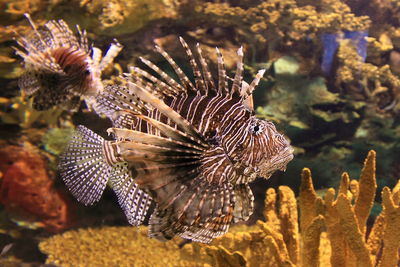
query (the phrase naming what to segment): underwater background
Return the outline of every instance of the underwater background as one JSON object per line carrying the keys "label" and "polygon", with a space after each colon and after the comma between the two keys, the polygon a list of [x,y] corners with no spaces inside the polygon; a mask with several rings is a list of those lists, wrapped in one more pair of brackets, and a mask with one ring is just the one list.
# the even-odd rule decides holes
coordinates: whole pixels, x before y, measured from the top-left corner
{"label": "underwater background", "polygon": [[[0,0],[0,266],[295,266],[394,266],[398,264],[398,251],[400,244],[400,185],[396,186],[400,169],[400,0],[322,0],[216,1],[184,0],[108,0],[30,0],[12,1]],[[114,37],[125,47],[113,63],[102,75],[108,84],[114,83],[129,67],[138,64],[140,55],[150,59],[168,73],[167,62],[156,53],[154,43],[161,46],[190,74],[190,66],[178,40],[180,35],[192,46],[199,42],[207,59],[216,63],[215,46],[222,51],[229,74],[234,73],[238,47],[244,47],[245,80],[250,82],[260,68],[268,69],[254,95],[257,116],[273,121],[279,130],[287,136],[295,150],[295,156],[284,172],[275,173],[269,180],[259,179],[251,184],[256,200],[254,213],[246,224],[233,227],[229,233],[207,245],[186,242],[178,237],[165,243],[147,238],[145,226],[137,228],[129,226],[110,189],[95,206],[85,207],[72,198],[57,173],[58,159],[75,127],[82,124],[106,137],[106,129],[111,125],[108,120],[99,118],[82,104],[78,110],[65,110],[57,107],[47,111],[36,111],[18,89],[18,79],[23,71],[22,61],[14,52],[16,33],[23,35],[31,29],[23,13],[29,13],[39,26],[52,19],[64,19],[73,29],[76,24],[87,31],[90,42],[105,51]]]}

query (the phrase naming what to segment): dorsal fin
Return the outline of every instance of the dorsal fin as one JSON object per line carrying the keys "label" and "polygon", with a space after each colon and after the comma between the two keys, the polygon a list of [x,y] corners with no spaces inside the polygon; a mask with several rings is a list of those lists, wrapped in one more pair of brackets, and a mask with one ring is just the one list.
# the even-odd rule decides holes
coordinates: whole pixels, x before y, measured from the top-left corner
{"label": "dorsal fin", "polygon": [[174,70],[175,72],[178,76],[181,82],[181,83],[185,88],[187,90],[191,89],[191,90],[195,91],[196,89],[193,85],[192,83],[186,75],[182,70],[176,63],[169,54],[160,47],[156,45],[155,47],[158,52],[167,60]]}
{"label": "dorsal fin", "polygon": [[186,92],[186,89],[167,74],[150,61],[142,57],[140,57],[140,60],[146,65],[159,75],[160,75],[160,77],[166,81],[166,83],[176,90],[178,90],[179,93],[183,93]]}
{"label": "dorsal fin", "polygon": [[234,79],[232,86],[231,92],[230,93],[232,94],[237,93],[235,94],[240,94],[241,86],[243,78],[243,47],[240,47],[237,52],[238,58],[237,63],[237,67]]}
{"label": "dorsal fin", "polygon": [[169,118],[174,122],[186,132],[197,139],[198,143],[205,145],[207,144],[201,134],[184,118],[161,100],[156,97],[146,90],[139,86],[133,83],[128,82],[128,86],[132,92],[145,102],[146,102],[159,110],[163,114]]}
{"label": "dorsal fin", "polygon": [[229,93],[227,76],[226,74],[226,70],[224,64],[224,60],[222,54],[218,48],[216,46],[216,51],[218,59],[218,92],[221,94],[225,95]]}
{"label": "dorsal fin", "polygon": [[252,94],[255,89],[263,76],[266,70],[264,69],[260,69],[253,80],[250,85],[244,81],[242,81],[242,86],[240,92],[240,94],[243,100],[242,100],[244,105],[249,109],[254,111],[254,107]]}
{"label": "dorsal fin", "polygon": [[114,43],[112,43],[107,51],[105,56],[101,59],[101,61],[99,65],[99,70],[102,71],[109,65],[113,62],[116,56],[120,53],[123,48],[123,46],[115,39],[114,38]]}
{"label": "dorsal fin", "polygon": [[210,71],[209,70],[207,63],[202,54],[202,51],[200,46],[198,42],[196,46],[196,47],[199,57],[200,63],[202,67],[203,76],[205,81],[206,91],[209,92],[209,90],[212,90],[216,92],[216,89],[213,78]]}
{"label": "dorsal fin", "polygon": [[191,65],[195,80],[195,84],[197,91],[198,89],[202,95],[206,94],[206,90],[204,81],[202,75],[198,66],[191,50],[188,45],[181,36],[180,38],[179,38],[182,45],[185,49]]}
{"label": "dorsal fin", "polygon": [[152,88],[153,90],[162,94],[163,95],[168,96],[172,96],[174,97],[179,94],[179,90],[173,87],[161,80],[157,78],[145,71],[137,67],[132,67],[131,70],[131,74],[128,76],[133,80],[131,81],[135,82],[135,79],[131,78],[135,76],[134,75],[138,74],[142,76],[152,82],[155,85],[148,84],[147,86]]}

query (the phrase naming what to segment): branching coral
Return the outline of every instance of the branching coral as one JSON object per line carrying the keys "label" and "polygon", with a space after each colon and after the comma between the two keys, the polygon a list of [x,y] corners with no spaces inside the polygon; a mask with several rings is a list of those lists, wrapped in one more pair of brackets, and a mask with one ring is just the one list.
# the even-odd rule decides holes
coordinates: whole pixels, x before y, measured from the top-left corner
{"label": "branching coral", "polygon": [[[278,194],[271,188],[267,190],[264,214],[268,221],[264,222],[259,221],[256,226],[237,226],[224,236],[213,241],[211,245],[192,243],[184,245],[182,249],[178,248],[178,239],[163,243],[146,238],[146,228],[114,227],[73,231],[43,241],[40,246],[41,250],[49,256],[46,262],[64,266],[72,266],[78,263],[82,266],[96,266],[96,264],[125,266],[131,264],[143,266],[166,264],[170,266],[327,266],[374,266],[378,264],[383,267],[395,266],[399,262],[398,251],[400,244],[400,232],[398,226],[400,222],[400,181],[392,191],[386,187],[382,191],[383,205],[384,209],[376,220],[368,238],[366,238],[366,220],[371,210],[375,195],[376,186],[375,167],[375,152],[370,150],[358,181],[350,179],[347,173],[343,173],[337,197],[333,188],[328,189],[324,200],[315,193],[310,170],[306,168],[302,171],[299,201],[298,207],[293,191],[285,186],[279,187]],[[298,223],[298,208],[300,212],[300,223]]]}
{"label": "branching coral", "polygon": [[286,38],[286,40],[299,40],[305,38],[315,37],[315,34],[322,32],[335,32],[341,30],[359,30],[368,28],[370,20],[366,17],[356,17],[345,4],[338,1],[327,1],[320,3],[324,11],[322,12],[317,11],[317,6],[306,5],[300,6],[296,1],[292,0],[281,1],[277,0],[272,1],[263,1],[257,6],[246,9],[239,7],[230,7],[228,4],[206,3],[201,11],[219,24],[238,27],[242,33],[255,42],[260,42],[275,41],[278,39]]}
{"label": "branching coral", "polygon": [[174,1],[163,0],[163,1],[154,0],[150,1],[137,0],[133,1],[124,1],[118,0],[106,1],[98,0],[92,1],[83,0],[79,3],[83,7],[92,15],[98,16],[99,25],[101,30],[106,30],[111,27],[113,31],[107,31],[114,36],[127,32],[131,33],[141,28],[151,21],[166,18],[175,18],[177,15],[176,5]]}
{"label": "branching coral", "polygon": [[[275,205],[275,194],[271,188],[267,192],[265,211],[267,222],[259,222],[258,226],[263,230],[249,229],[245,232],[232,233],[233,237],[223,237],[214,241],[213,245],[218,246],[222,245],[230,251],[241,251],[250,266],[292,266],[296,263],[301,266],[320,266],[327,266],[330,257],[331,266],[374,266],[371,264],[380,262],[381,266],[393,266],[397,264],[398,260],[397,250],[400,245],[399,236],[400,230],[393,228],[399,219],[399,194],[400,182],[391,193],[387,187],[382,191],[384,211],[377,219],[369,238],[365,239],[366,220],[371,210],[375,195],[376,186],[375,169],[375,152],[371,151],[366,159],[359,181],[354,180],[350,181],[347,173],[343,173],[337,198],[335,200],[335,190],[331,188],[327,192],[324,200],[317,195],[313,187],[310,169],[303,169],[299,200],[300,220],[300,235],[296,238],[301,241],[298,255],[290,252],[293,243],[288,237],[287,228],[281,227],[287,224],[282,212],[290,207],[286,199],[290,196],[284,187],[280,187],[280,208],[277,212]],[[263,252],[255,249],[255,243],[264,243],[274,260],[273,262],[262,256]],[[192,257],[194,251],[202,250],[202,246],[195,244],[189,244],[182,252],[188,251]],[[297,228],[297,214],[292,213],[289,220]],[[252,238],[243,248],[243,244],[246,240],[240,237],[245,234]],[[377,257],[382,247],[384,248],[382,258]],[[388,209],[391,213],[390,218],[385,213]],[[327,234],[323,232],[326,227]]]}
{"label": "branching coral", "polygon": [[[361,59],[353,45],[346,40],[343,40],[337,54],[339,65],[337,72],[337,76],[336,83],[343,83],[345,88],[351,93],[358,93],[362,88],[364,97],[369,101],[375,102],[377,106],[380,110],[388,110],[395,109],[398,111],[399,107],[394,105],[396,104],[396,100],[400,95],[400,79],[395,75],[392,72],[389,65],[377,66],[370,63],[366,63]],[[341,86],[337,84],[339,88]]]}

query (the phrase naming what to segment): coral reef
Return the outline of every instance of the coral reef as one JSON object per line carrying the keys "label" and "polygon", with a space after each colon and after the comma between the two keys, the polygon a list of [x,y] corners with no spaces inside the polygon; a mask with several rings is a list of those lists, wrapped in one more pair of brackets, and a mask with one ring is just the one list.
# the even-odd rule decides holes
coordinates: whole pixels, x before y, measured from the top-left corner
{"label": "coral reef", "polygon": [[343,84],[342,89],[346,91],[346,93],[354,94],[358,99],[362,99],[374,103],[377,109],[381,111],[390,110],[396,113],[398,113],[400,107],[396,100],[400,94],[400,78],[394,74],[393,74],[389,65],[377,66],[370,63],[364,63],[361,59],[356,50],[348,41],[344,40],[341,44],[337,54],[338,60],[338,65],[336,84],[340,88],[340,84]]}
{"label": "coral reef", "polygon": [[310,170],[306,168],[302,170],[300,191],[298,202],[292,190],[285,186],[279,186],[278,194],[273,188],[267,189],[264,212],[266,222],[259,221],[255,226],[237,225],[226,235],[215,240],[209,245],[194,243],[184,244],[181,249],[179,238],[163,243],[146,238],[146,228],[110,227],[73,231],[51,237],[40,244],[40,249],[48,255],[47,263],[62,266],[73,266],[79,263],[83,266],[95,266],[96,264],[125,266],[133,263],[137,266],[145,266],[162,263],[171,266],[377,266],[394,266],[399,263],[398,252],[400,245],[400,232],[398,228],[400,213],[400,181],[393,190],[385,187],[382,192],[383,210],[376,220],[367,236],[367,220],[374,202],[376,188],[376,152],[370,151],[365,161],[359,180],[350,180],[348,173],[343,173],[337,195],[332,187],[327,190],[324,198],[320,197],[314,189]]}
{"label": "coral reef", "polygon": [[[276,206],[276,192],[272,189],[268,189],[264,212],[267,222],[259,222],[258,225],[261,230],[248,229],[242,232],[233,233],[234,237],[225,236],[215,241],[212,245],[217,247],[221,245],[230,252],[237,251],[242,252],[249,266],[330,266],[377,266],[394,266],[399,263],[398,252],[399,247],[398,230],[392,228],[398,219],[399,205],[399,191],[400,183],[391,191],[386,186],[382,192],[384,210],[376,220],[371,232],[366,239],[366,223],[374,201],[376,188],[375,165],[375,151],[370,151],[365,161],[359,180],[350,180],[347,173],[343,173],[339,190],[336,199],[334,188],[328,189],[324,199],[318,196],[314,189],[310,172],[308,168],[303,168],[299,198],[300,226],[297,222],[297,215],[296,200],[291,190],[283,186],[279,187],[279,212]],[[188,244],[183,249],[183,254],[187,253],[190,259],[198,252],[203,255],[206,247],[196,244]],[[265,251],[255,249],[254,243],[268,244],[268,248],[273,247],[268,257],[259,258]],[[203,257],[203,261],[209,263],[214,259],[210,256]],[[269,257],[273,258],[276,262],[270,261]],[[385,213],[390,209],[390,215]],[[299,235],[297,229],[301,229]],[[244,235],[248,236],[247,240]]]}
{"label": "coral reef", "polygon": [[[276,42],[285,40],[287,42],[303,39],[307,36],[312,39],[316,39],[316,34],[323,32],[335,32],[339,30],[348,30],[352,31],[366,29],[369,27],[370,21],[367,16],[356,17],[345,4],[338,1],[319,1],[314,6],[308,5],[299,5],[297,1],[291,0],[281,1],[273,0],[262,2],[256,6],[247,9],[239,7],[232,7],[225,3],[206,3],[201,11],[212,19],[214,19],[217,24],[237,26],[246,36],[255,42],[271,42],[277,44]],[[322,12],[318,11],[320,8]]]}
{"label": "coral reef", "polygon": [[37,153],[32,145],[26,143],[23,147],[10,145],[0,148],[0,172],[3,174],[0,181],[0,202],[11,215],[12,219],[23,222],[25,221],[36,222],[36,226],[44,227],[50,231],[59,231],[67,228],[71,226],[71,206],[67,197],[62,192],[55,189],[53,180],[49,177],[47,164],[41,155]]}
{"label": "coral reef", "polygon": [[92,1],[82,0],[79,5],[86,10],[92,18],[98,18],[97,23],[94,19],[93,24],[91,28],[95,29],[94,25],[98,24],[100,30],[109,35],[114,36],[126,33],[132,33],[142,28],[152,21],[163,19],[172,19],[177,17],[177,12],[176,8],[178,3],[174,1],[165,0],[161,1],[156,0],[148,1],[141,0],[129,1],[114,0],[110,1],[104,1],[98,0]]}
{"label": "coral reef", "polygon": [[58,266],[162,266],[183,266],[179,264],[179,250],[178,243],[174,240],[163,243],[159,241],[147,238],[147,229],[143,227],[136,228],[132,227],[104,227],[96,229],[80,229],[76,231],[70,231],[60,235],[54,236],[40,243],[40,247],[41,251],[49,255],[46,261],[49,264],[54,264]]}

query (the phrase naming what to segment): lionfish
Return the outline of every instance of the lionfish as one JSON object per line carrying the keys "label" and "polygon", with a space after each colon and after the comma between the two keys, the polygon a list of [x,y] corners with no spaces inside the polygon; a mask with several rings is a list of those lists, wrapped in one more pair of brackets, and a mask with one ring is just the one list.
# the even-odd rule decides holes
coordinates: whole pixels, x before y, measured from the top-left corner
{"label": "lionfish", "polygon": [[83,96],[89,105],[94,97],[103,90],[103,85],[101,79],[101,73],[113,60],[118,54],[123,47],[116,41],[112,44],[103,59],[101,50],[95,47],[89,48],[86,32],[77,26],[78,35],[76,37],[64,20],[53,21],[49,21],[43,26],[38,28],[31,19],[29,15],[25,14],[32,27],[33,31],[24,36],[19,36],[17,42],[22,49],[15,48],[17,54],[23,58],[24,62],[25,73],[19,78],[19,86],[26,96],[33,98],[33,107],[38,110],[45,110],[57,105],[63,105],[70,106],[74,98]]}
{"label": "lionfish", "polygon": [[232,78],[227,75],[222,54],[217,47],[218,69],[218,82],[214,80],[199,45],[196,46],[198,61],[182,37],[181,42],[188,57],[194,76],[194,82],[189,79],[166,51],[156,45],[157,50],[171,65],[179,79],[175,80],[149,60],[140,58],[149,69],[135,67],[131,74],[126,74],[126,84],[108,85],[96,98],[96,109],[111,118],[114,126],[106,131],[113,136],[113,140],[106,140],[83,126],[79,126],[61,158],[60,169],[61,176],[72,194],[81,202],[89,206],[99,200],[107,184],[111,185],[130,224],[140,226],[149,215],[149,236],[165,241],[177,235],[187,239],[206,243],[227,232],[230,224],[247,220],[252,213],[254,199],[249,183],[259,176],[267,178],[276,170],[285,170],[287,164],[293,157],[293,149],[283,135],[278,132],[272,122],[257,118],[253,109],[252,94],[266,70],[260,70],[250,85],[243,80],[243,51],[239,48],[236,74]]}

